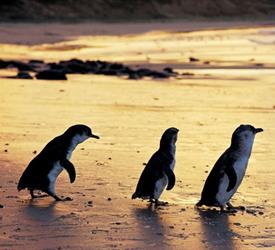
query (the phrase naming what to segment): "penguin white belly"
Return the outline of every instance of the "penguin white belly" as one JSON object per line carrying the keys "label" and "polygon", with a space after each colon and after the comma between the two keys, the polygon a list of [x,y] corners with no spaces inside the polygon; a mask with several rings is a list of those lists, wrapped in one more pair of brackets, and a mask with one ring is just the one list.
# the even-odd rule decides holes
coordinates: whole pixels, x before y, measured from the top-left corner
{"label": "penguin white belly", "polygon": [[166,175],[164,175],[164,177],[158,180],[155,184],[154,195],[154,199],[159,199],[159,198],[163,191],[165,187],[168,183],[168,179]]}
{"label": "penguin white belly", "polygon": [[68,150],[67,152],[66,159],[70,160],[72,153],[74,150],[76,146],[77,145],[72,144]]}
{"label": "penguin white belly", "polygon": [[49,172],[48,177],[50,183],[49,184],[49,191],[53,194],[55,194],[55,185],[56,179],[59,175],[62,172],[63,168],[60,164],[59,161],[55,163],[54,164],[54,165],[51,171]]}
{"label": "penguin white belly", "polygon": [[175,160],[174,158],[170,165],[170,168],[173,172],[174,170],[175,164]]}
{"label": "penguin white belly", "polygon": [[[160,196],[168,183],[168,178],[164,173],[164,177],[158,180],[155,184],[154,195],[154,199],[159,199]],[[175,162],[175,161],[174,158],[169,167],[172,171],[174,170]]]}
{"label": "penguin white belly", "polygon": [[228,192],[227,193],[227,189],[229,184],[229,179],[227,175],[225,174],[223,178],[221,179],[217,194],[216,195],[216,199],[219,203],[221,205],[225,205],[230,200],[237,190],[242,181],[245,174],[248,161],[248,157],[242,157],[236,161],[233,167],[237,176],[237,180],[234,188]]}

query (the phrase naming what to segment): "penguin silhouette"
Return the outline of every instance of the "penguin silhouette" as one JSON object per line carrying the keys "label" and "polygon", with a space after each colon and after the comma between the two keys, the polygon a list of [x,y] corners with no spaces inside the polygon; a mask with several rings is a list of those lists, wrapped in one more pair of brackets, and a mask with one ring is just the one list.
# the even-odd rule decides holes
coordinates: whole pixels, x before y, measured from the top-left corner
{"label": "penguin silhouette", "polygon": [[221,211],[224,211],[225,204],[229,209],[234,208],[230,202],[231,197],[234,195],[241,183],[244,177],[248,163],[251,153],[254,140],[256,134],[264,130],[261,128],[255,128],[250,125],[240,125],[233,133],[230,146],[218,159],[206,180],[205,184],[203,188],[200,201],[196,204],[197,208],[203,205],[210,206],[217,206],[221,208]]}
{"label": "penguin silhouette", "polygon": [[79,143],[83,142],[89,138],[94,138],[99,139],[98,135],[94,135],[89,127],[85,125],[75,125],[70,127],[61,135],[56,137],[47,144],[43,149],[29,164],[23,173],[20,179],[17,187],[18,191],[27,188],[30,192],[32,198],[38,197],[34,195],[34,190],[40,190],[46,193],[51,196],[57,201],[63,200],[57,196],[55,192],[55,183],[58,176],[64,168],[68,172],[70,179],[71,184],[75,181],[76,175],[75,169],[73,164],[69,161],[71,157],[73,151]]}
{"label": "penguin silhouette", "polygon": [[167,185],[167,190],[171,190],[175,184],[175,176],[173,171],[175,164],[175,158],[177,135],[179,130],[173,127],[167,129],[163,134],[160,141],[160,146],[158,150],[154,153],[145,167],[141,175],[137,185],[135,193],[132,195],[132,199],[139,198],[145,199],[149,199],[153,204],[153,201],[156,205],[165,204],[161,202],[160,203],[159,198],[163,191]]}

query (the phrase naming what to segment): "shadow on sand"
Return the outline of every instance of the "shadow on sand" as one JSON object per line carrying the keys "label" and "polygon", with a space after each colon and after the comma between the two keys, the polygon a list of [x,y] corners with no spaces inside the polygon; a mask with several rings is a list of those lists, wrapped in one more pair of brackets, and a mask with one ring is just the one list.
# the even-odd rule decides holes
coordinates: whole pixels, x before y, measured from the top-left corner
{"label": "shadow on sand", "polygon": [[160,217],[160,210],[150,203],[147,207],[141,208],[135,208],[134,210],[134,214],[136,218],[137,223],[139,226],[142,237],[147,241],[146,243],[152,247],[162,246],[167,244],[165,241],[165,232],[164,227],[165,227],[164,223]]}
{"label": "shadow on sand", "polygon": [[24,213],[27,218],[32,220],[39,221],[50,221],[55,220],[59,216],[57,212],[55,207],[57,203],[56,201],[40,200],[32,200],[32,198],[29,202],[29,203],[24,209]]}
{"label": "shadow on sand", "polygon": [[226,213],[221,213],[217,211],[209,210],[198,210],[198,214],[200,215],[200,219],[201,227],[203,233],[203,237],[207,244],[210,249],[219,249],[232,250],[237,248],[235,243],[234,238],[238,237],[238,234],[234,233],[234,232],[230,227],[230,217],[229,219],[230,214]]}

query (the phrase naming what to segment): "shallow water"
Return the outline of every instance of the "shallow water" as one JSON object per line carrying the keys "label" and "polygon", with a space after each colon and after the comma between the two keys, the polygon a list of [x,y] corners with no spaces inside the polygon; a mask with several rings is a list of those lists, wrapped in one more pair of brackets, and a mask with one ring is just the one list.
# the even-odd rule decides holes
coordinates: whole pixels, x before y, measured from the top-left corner
{"label": "shallow water", "polygon": [[[180,33],[149,33],[132,36],[110,37],[84,37],[62,44],[86,44],[89,48],[65,51],[41,49],[44,45],[30,47],[10,45],[0,45],[0,49],[6,47],[2,57],[7,59],[10,52],[12,58],[66,59],[72,57],[132,62],[146,65],[151,62],[156,69],[172,62],[178,72],[190,72],[195,74],[181,79],[159,80],[134,80],[94,75],[70,75],[68,81],[55,81],[0,79],[1,86],[0,101],[0,160],[1,164],[0,189],[1,194],[0,203],[5,206],[0,211],[0,248],[6,249],[39,248],[69,248],[86,249],[103,247],[112,249],[173,248],[186,249],[192,247],[200,249],[254,249],[275,247],[274,150],[275,94],[274,43],[255,43],[250,41],[252,37],[261,41],[275,34],[266,28],[260,29],[207,31],[184,34]],[[48,198],[30,201],[27,191],[17,193],[16,184],[23,170],[34,155],[34,151],[39,152],[50,139],[63,132],[69,126],[76,123],[83,123],[92,127],[95,134],[99,134],[102,139],[87,141],[77,147],[72,159],[77,171],[77,181],[71,185],[66,172],[62,173],[57,184],[57,194],[72,197],[72,202],[57,203]],[[246,176],[232,202],[236,205],[244,205],[248,210],[232,215],[209,211],[196,211],[193,205],[198,201],[204,181],[216,160],[229,145],[232,132],[241,124],[252,124],[256,127],[262,127],[265,131],[256,137]],[[164,130],[172,125],[180,129],[177,145],[176,168],[177,183],[173,190],[163,194],[162,199],[169,202],[169,206],[158,209],[149,208],[146,202],[129,200],[145,163],[158,147],[160,137]],[[210,61],[210,66],[201,62],[193,64],[187,63],[189,54]],[[105,54],[90,45],[96,42],[104,45]],[[16,74],[11,70],[1,70],[1,76]],[[142,45],[143,54],[150,58],[136,56]],[[47,47],[60,47],[59,43]],[[254,65],[263,62],[262,66]]]}

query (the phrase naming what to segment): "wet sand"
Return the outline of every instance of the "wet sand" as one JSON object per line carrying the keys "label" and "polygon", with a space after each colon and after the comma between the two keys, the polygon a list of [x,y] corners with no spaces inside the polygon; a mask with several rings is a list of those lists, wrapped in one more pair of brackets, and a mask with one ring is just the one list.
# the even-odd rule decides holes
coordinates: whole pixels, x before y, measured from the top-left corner
{"label": "wet sand", "polygon": [[[27,37],[32,45],[19,45],[16,38],[14,43],[0,44],[1,59],[39,59],[53,61],[74,58],[111,61],[154,68],[172,67],[179,72],[188,72],[193,74],[180,79],[158,80],[147,79],[132,80],[116,77],[93,75],[69,75],[68,81],[23,80],[3,78],[17,73],[14,69],[0,70],[1,79],[0,108],[0,161],[1,165],[0,188],[0,204],[4,206],[0,211],[0,249],[149,249],[255,249],[271,249],[275,247],[274,159],[275,83],[274,77],[275,69],[274,51],[275,47],[275,26],[263,27],[250,27],[246,29],[228,29],[187,32],[153,31],[122,35],[114,33],[94,36],[88,35],[70,38],[69,30],[63,41],[52,43],[34,42],[36,37]],[[30,200],[27,191],[17,192],[16,185],[21,173],[34,155],[34,151],[39,152],[50,139],[63,132],[69,126],[76,123],[83,123],[92,127],[94,132],[100,135],[102,139],[86,141],[76,149],[71,160],[76,167],[77,175],[75,183],[70,184],[66,171],[61,173],[57,185],[57,194],[71,197],[73,201],[55,202],[50,198]],[[229,146],[231,135],[235,128],[242,123],[249,123],[264,129],[264,133],[257,135],[245,178],[231,203],[245,206],[247,211],[230,214],[221,214],[216,211],[199,211],[194,208],[208,173],[220,154]],[[175,171],[177,179],[175,189],[163,193],[162,200],[169,201],[169,206],[156,209],[148,206],[148,202],[130,199],[145,163],[158,147],[160,135],[170,125],[180,129],[177,145],[177,159]],[[199,62],[189,63],[189,56],[199,58]],[[52,36],[58,35],[57,31],[50,29]],[[10,42],[15,34],[11,33],[9,38]]]}

